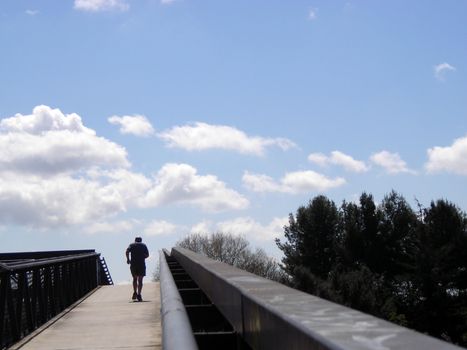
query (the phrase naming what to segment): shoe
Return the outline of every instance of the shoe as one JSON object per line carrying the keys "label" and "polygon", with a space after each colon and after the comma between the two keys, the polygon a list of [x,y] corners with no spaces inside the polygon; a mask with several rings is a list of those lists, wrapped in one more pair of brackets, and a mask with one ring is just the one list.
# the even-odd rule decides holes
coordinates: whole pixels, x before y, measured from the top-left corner
{"label": "shoe", "polygon": [[142,298],[141,294],[138,294],[137,296],[137,300],[140,302],[142,302]]}
{"label": "shoe", "polygon": [[137,298],[137,294],[135,291],[132,296],[132,300],[136,300]]}

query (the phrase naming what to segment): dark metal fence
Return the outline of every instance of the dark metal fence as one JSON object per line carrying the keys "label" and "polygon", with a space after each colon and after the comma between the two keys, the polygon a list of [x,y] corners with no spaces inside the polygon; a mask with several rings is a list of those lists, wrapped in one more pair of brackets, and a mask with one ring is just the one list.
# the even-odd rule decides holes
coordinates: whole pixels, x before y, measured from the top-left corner
{"label": "dark metal fence", "polygon": [[79,251],[38,252],[30,253],[6,253],[0,254],[0,349],[4,349],[27,335],[94,289],[100,284],[112,284],[110,274],[106,274],[101,262],[100,255],[93,250],[83,250]]}

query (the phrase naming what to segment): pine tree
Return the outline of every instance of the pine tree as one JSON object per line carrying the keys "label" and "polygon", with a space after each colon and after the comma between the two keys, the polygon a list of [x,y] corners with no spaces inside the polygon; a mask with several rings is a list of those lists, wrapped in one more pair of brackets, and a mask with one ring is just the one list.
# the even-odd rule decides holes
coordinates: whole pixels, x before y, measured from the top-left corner
{"label": "pine tree", "polygon": [[326,280],[330,271],[335,263],[337,254],[335,247],[336,236],[339,226],[339,213],[335,204],[324,196],[317,196],[305,207],[300,207],[297,211],[296,216],[290,215],[289,220],[289,225],[285,227],[285,235],[286,241],[282,242],[277,239],[276,243],[284,254],[283,262],[285,270],[294,278],[298,268],[308,270],[304,275],[315,276],[321,280]]}
{"label": "pine tree", "polygon": [[419,227],[419,249],[417,261],[417,270],[414,278],[416,290],[418,294],[414,305],[413,326],[417,329],[431,334],[467,346],[467,219],[465,214],[453,204],[443,199],[436,202],[432,202],[429,208],[423,210],[422,222]]}

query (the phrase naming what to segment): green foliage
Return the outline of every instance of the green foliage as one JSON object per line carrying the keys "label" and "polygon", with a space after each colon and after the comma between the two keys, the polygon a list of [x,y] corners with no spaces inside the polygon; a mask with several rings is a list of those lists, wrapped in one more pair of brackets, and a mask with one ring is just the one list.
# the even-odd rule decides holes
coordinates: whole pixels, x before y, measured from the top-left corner
{"label": "green foliage", "polygon": [[333,244],[334,237],[339,221],[339,214],[334,203],[323,196],[318,196],[310,202],[307,207],[299,207],[296,218],[290,215],[289,220],[289,226],[285,228],[285,235],[288,240],[284,243],[277,241],[278,246],[285,254],[285,264],[287,273],[293,273],[294,268],[298,266],[305,266],[310,269],[310,272],[321,278],[325,279],[336,259],[336,253]]}
{"label": "green foliage", "polygon": [[415,213],[403,197],[392,191],[377,206],[370,194],[362,193],[358,204],[343,202],[339,208],[325,196],[318,196],[289,216],[289,225],[284,228],[284,240],[275,241],[284,254],[282,267],[291,277],[293,286],[316,295],[418,330],[461,345],[467,346],[467,217],[457,206],[445,200],[439,200]]}

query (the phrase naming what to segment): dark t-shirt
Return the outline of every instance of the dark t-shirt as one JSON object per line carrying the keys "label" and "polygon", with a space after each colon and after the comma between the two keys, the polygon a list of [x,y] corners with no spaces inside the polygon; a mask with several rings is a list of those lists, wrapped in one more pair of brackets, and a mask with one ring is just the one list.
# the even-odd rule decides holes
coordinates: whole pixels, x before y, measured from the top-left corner
{"label": "dark t-shirt", "polygon": [[133,242],[135,243],[131,243],[127,249],[131,256],[130,261],[131,259],[131,265],[145,266],[145,258],[149,255],[147,247],[144,243],[140,242]]}

